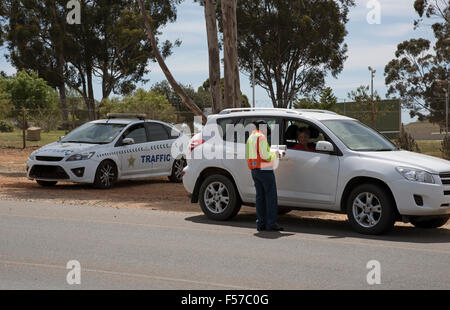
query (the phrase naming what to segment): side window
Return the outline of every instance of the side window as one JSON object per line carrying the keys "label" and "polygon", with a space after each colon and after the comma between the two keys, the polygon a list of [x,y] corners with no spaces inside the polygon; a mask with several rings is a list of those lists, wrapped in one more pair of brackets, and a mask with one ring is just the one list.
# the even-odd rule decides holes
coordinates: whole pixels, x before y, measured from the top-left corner
{"label": "side window", "polygon": [[[278,119],[274,118],[262,117],[254,116],[256,117],[251,117],[245,118],[240,122],[243,124],[244,128],[256,120],[263,120],[267,122],[268,126],[267,138],[270,145],[277,145],[281,144],[279,140],[280,134],[280,128],[279,124]],[[247,141],[248,138],[251,133],[246,131],[245,134],[245,140],[243,141]]]}
{"label": "side window", "polygon": [[162,125],[163,127],[166,131],[168,135],[168,139],[177,139],[181,134],[182,133],[177,130],[174,130],[172,133],[172,128],[168,126],[164,125]]}
{"label": "side window", "polygon": [[[235,117],[233,118],[226,118],[218,119],[217,121],[219,128],[219,130],[223,140],[233,142],[237,142],[237,134],[233,129],[229,132],[227,132],[227,125],[232,125],[236,124],[239,120],[240,119]],[[232,128],[234,129],[234,125],[233,127],[228,126],[229,129]]]}
{"label": "side window", "polygon": [[287,148],[292,149],[304,151],[315,151],[315,146],[318,141],[326,141],[326,140],[323,134],[316,126],[297,120],[285,120],[284,133],[283,137],[283,141]]}
{"label": "side window", "polygon": [[156,141],[167,140],[169,139],[169,135],[165,128],[164,129],[163,125],[156,123],[147,123],[147,125],[149,132],[149,141],[152,142]]}
{"label": "side window", "polygon": [[135,144],[143,143],[147,142],[147,136],[144,124],[140,124],[132,126],[125,131],[122,137],[122,140],[126,138],[131,138],[134,140]]}

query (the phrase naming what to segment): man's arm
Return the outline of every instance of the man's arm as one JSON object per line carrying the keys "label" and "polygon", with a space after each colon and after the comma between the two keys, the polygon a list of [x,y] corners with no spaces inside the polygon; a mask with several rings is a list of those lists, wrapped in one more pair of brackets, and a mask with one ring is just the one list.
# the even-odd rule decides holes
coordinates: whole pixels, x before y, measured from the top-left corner
{"label": "man's arm", "polygon": [[260,135],[259,140],[259,145],[260,155],[262,159],[268,162],[274,161],[276,158],[277,157],[275,152],[271,152],[270,150],[270,146],[269,145],[266,137],[261,137]]}

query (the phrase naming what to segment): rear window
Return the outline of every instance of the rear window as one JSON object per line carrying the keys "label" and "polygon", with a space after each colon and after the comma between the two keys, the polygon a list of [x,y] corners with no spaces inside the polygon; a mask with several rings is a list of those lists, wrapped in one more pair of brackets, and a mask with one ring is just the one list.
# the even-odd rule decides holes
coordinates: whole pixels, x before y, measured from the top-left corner
{"label": "rear window", "polygon": [[[233,117],[235,118],[226,118],[218,119],[217,121],[219,133],[223,140],[232,142],[236,142],[237,140],[237,136],[235,132],[234,134],[234,125],[239,122],[240,118],[239,118]],[[231,131],[227,133],[227,125],[231,125],[233,126],[228,126],[228,129]]]}
{"label": "rear window", "polygon": [[147,126],[148,126],[149,134],[149,141],[151,142],[156,141],[167,140],[169,139],[169,135],[167,131],[163,126],[163,125],[156,123],[148,123]]}

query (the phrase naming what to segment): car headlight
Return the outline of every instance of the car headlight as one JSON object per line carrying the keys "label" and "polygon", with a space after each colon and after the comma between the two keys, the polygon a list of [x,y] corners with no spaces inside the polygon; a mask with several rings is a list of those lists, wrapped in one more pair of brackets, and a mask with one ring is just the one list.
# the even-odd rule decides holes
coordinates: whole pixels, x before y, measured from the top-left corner
{"label": "car headlight", "polygon": [[92,158],[92,156],[96,153],[94,152],[90,152],[88,153],[80,153],[72,155],[65,160],[67,161],[71,161],[86,160]]}
{"label": "car headlight", "polygon": [[36,151],[34,151],[30,154],[29,159],[30,160],[35,160],[35,155]]}
{"label": "car headlight", "polygon": [[427,183],[435,184],[433,176],[429,173],[425,171],[412,168],[402,167],[397,167],[396,169],[402,176],[408,180],[416,182]]}

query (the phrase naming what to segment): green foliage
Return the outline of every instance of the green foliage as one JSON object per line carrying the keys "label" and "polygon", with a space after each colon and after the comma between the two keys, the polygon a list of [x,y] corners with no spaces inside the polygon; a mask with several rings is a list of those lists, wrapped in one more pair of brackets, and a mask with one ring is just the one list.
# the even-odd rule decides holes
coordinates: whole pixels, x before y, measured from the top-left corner
{"label": "green foliage", "polygon": [[[50,107],[56,95],[55,91],[46,83],[46,81],[38,77],[37,73],[33,72],[29,73],[23,70],[11,77],[4,77],[0,78],[0,92],[2,96],[2,102],[8,102],[12,107],[13,112],[15,117],[19,113],[22,108],[30,110],[45,109]],[[8,109],[7,104],[4,104],[4,110]]]}
{"label": "green foliage", "polygon": [[450,136],[446,135],[448,136],[445,136],[442,142],[441,147],[441,151],[445,159],[450,160]]}
{"label": "green foliage", "polygon": [[398,147],[405,150],[415,152],[420,152],[420,149],[414,138],[405,130],[403,125],[402,123],[400,134],[398,139],[397,142]]}
{"label": "green foliage", "polygon": [[437,40],[436,45],[435,43],[436,57],[441,61],[450,62],[450,2],[447,0],[438,1],[428,0],[415,0],[414,7],[420,18],[414,21],[415,28],[416,27],[423,23],[424,17],[430,19],[433,23],[431,27]]}
{"label": "green foliage", "polygon": [[[34,70],[53,87],[63,88],[67,86],[77,91],[90,111],[89,117],[93,119],[94,103],[93,78],[97,77],[101,79],[102,91],[102,98],[108,97],[111,93],[127,95],[133,92],[136,82],[145,82],[144,76],[148,71],[148,61],[155,61],[154,54],[148,43],[142,24],[142,17],[135,1],[120,0],[94,1],[81,1],[82,24],[78,25],[70,25],[66,23],[67,7],[67,0],[52,0],[48,1],[36,0],[2,0],[0,7],[0,37],[4,38],[8,52],[7,56],[11,63],[18,69]],[[176,20],[176,7],[181,0],[144,0],[145,6],[152,18],[152,25],[158,35],[161,27]],[[163,57],[170,56],[173,45],[177,46],[181,43],[177,39],[174,43],[167,41],[159,43]]]}
{"label": "green foliage", "polygon": [[177,119],[177,114],[175,109],[169,102],[165,96],[154,91],[146,91],[142,89],[138,89],[130,96],[125,97],[121,100],[118,98],[107,99],[103,100],[101,109],[100,110],[101,117],[106,117],[106,113],[147,113],[147,118],[164,121],[170,123],[176,123]]}
{"label": "green foliage", "polygon": [[[162,81],[152,85],[151,90],[165,96],[170,104],[174,107],[179,114],[177,121],[178,123],[185,122],[192,122],[194,116],[190,110],[185,106],[182,100],[178,95],[172,88],[167,81]],[[198,107],[202,110],[206,108],[211,106],[211,97],[209,89],[205,89],[200,86],[196,92],[192,86],[181,85],[184,91]]]}
{"label": "green foliage", "polygon": [[323,88],[325,77],[329,74],[335,77],[342,71],[347,49],[344,39],[347,33],[345,26],[348,20],[349,8],[354,5],[354,0],[319,1],[315,0],[238,0],[237,5],[238,55],[240,68],[251,74],[253,61],[255,59],[255,77],[256,83],[267,91],[275,107],[286,108],[297,99],[298,93],[306,96]]}
{"label": "green foliage", "polygon": [[10,123],[4,120],[0,120],[0,132],[12,132],[14,131],[14,127],[13,124]]}
{"label": "green foliage", "polygon": [[429,119],[431,122],[443,124],[445,118],[444,107],[445,100],[446,82],[444,86],[439,80],[446,80],[446,64],[439,62],[437,57],[429,53],[430,41],[423,39],[413,39],[403,42],[398,45],[396,53],[396,59],[391,60],[385,67],[385,83],[389,86],[387,95],[396,95],[403,99],[403,107],[409,109],[411,117],[418,116],[420,120]]}
{"label": "green foliage", "polygon": [[0,119],[4,119],[11,115],[12,109],[13,111],[13,106],[7,98],[7,94],[2,91],[2,86],[4,86],[4,82],[3,84],[0,78]]}
{"label": "green foliage", "polygon": [[[423,23],[424,17],[434,24],[431,26],[437,41],[433,48],[429,40],[420,38],[407,40],[399,44],[394,58],[385,66],[385,82],[388,87],[387,95],[395,95],[403,99],[403,107],[409,109],[411,117],[418,116],[420,121],[427,119],[431,122],[439,124],[443,129],[445,117],[445,95],[448,90],[448,72],[447,68],[450,61],[450,17],[449,1],[415,0],[414,7],[420,18],[414,22],[415,28],[422,24],[427,25],[429,23]],[[431,47],[433,51],[429,52]]]}
{"label": "green foliage", "polygon": [[317,109],[334,111],[336,109],[337,97],[333,93],[332,88],[328,87],[324,89],[320,92],[319,99],[314,98],[316,97],[306,98],[302,98],[298,100],[294,103],[294,109]]}

